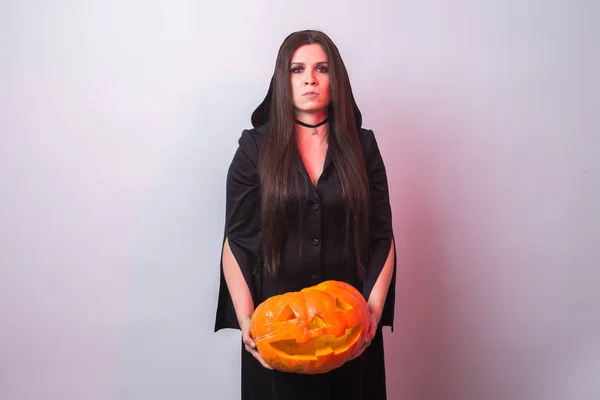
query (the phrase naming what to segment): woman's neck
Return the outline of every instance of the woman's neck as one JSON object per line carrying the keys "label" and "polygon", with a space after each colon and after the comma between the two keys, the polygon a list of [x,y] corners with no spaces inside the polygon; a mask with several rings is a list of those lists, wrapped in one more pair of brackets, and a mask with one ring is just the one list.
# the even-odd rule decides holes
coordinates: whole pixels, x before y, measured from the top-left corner
{"label": "woman's neck", "polygon": [[310,125],[315,125],[321,122],[327,118],[328,114],[326,109],[314,112],[296,112],[294,118],[297,120]]}

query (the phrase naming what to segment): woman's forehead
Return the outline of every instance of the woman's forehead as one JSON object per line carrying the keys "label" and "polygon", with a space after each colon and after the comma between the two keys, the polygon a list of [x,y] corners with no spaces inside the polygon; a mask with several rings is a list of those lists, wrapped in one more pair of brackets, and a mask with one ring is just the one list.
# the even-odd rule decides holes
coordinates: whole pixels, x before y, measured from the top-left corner
{"label": "woman's forehead", "polygon": [[300,48],[296,49],[292,55],[290,62],[293,63],[323,63],[328,61],[327,55],[324,50],[320,44],[308,44],[298,47]]}

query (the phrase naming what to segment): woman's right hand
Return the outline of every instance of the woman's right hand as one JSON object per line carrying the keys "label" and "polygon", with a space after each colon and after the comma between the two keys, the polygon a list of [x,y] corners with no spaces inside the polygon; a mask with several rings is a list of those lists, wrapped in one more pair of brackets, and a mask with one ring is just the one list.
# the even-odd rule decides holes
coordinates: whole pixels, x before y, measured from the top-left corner
{"label": "woman's right hand", "polygon": [[240,325],[242,334],[242,340],[244,344],[246,350],[250,353],[266,368],[272,370],[273,368],[268,365],[264,360],[258,351],[256,345],[251,336],[250,332],[251,322],[251,318],[246,318],[248,319],[243,320]]}

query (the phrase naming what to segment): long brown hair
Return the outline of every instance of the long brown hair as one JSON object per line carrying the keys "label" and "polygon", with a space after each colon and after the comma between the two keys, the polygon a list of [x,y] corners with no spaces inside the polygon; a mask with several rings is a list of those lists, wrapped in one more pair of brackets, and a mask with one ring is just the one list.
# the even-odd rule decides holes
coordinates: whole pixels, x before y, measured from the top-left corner
{"label": "long brown hair", "polygon": [[289,201],[293,193],[299,193],[300,187],[296,166],[299,155],[294,133],[294,109],[290,79],[290,64],[293,53],[301,46],[308,44],[320,44],[327,56],[330,86],[329,125],[327,140],[332,161],[338,173],[341,184],[342,195],[346,208],[346,216],[344,228],[344,256],[356,264],[358,276],[364,278],[368,256],[370,233],[370,206],[369,183],[363,153],[358,134],[362,123],[362,117],[354,99],[347,71],[337,48],[330,38],[322,32],[306,30],[292,33],[284,41],[279,50],[274,71],[266,98],[252,114],[252,123],[256,128],[268,122],[269,126],[259,158],[258,169],[260,179],[262,247],[267,274],[275,275],[279,268],[283,243],[290,211]]}

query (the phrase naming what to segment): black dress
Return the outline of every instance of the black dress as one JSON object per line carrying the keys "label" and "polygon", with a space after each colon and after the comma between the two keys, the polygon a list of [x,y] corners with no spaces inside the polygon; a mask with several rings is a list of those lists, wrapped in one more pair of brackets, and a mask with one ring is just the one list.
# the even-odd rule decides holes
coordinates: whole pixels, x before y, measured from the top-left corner
{"label": "black dress", "polygon": [[[281,264],[277,279],[263,273],[261,258],[260,205],[259,181],[257,171],[258,156],[268,127],[264,125],[255,129],[244,130],[227,176],[226,215],[224,239],[228,238],[230,248],[240,267],[252,294],[255,306],[271,296],[301,289],[331,279],[347,282],[357,288],[367,299],[386,261],[393,237],[391,212],[386,172],[373,132],[362,128],[359,133],[371,187],[372,221],[371,257],[367,265],[367,275],[363,282],[359,280],[355,269],[342,255],[344,246],[342,230],[345,219],[339,177],[328,152],[322,173],[315,188],[299,156],[297,170],[306,186],[306,199],[295,203],[302,205],[298,212],[290,212],[289,231],[281,255]],[[396,270],[394,261],[394,271],[376,337],[361,356],[326,374],[306,375],[267,370],[242,347],[242,400],[331,400],[335,399],[354,400],[381,400],[386,399],[384,355],[381,328],[387,326],[393,327]],[[239,327],[221,265],[221,276],[215,330]],[[303,231],[296,229],[301,222]],[[302,248],[300,258],[298,248]]]}

